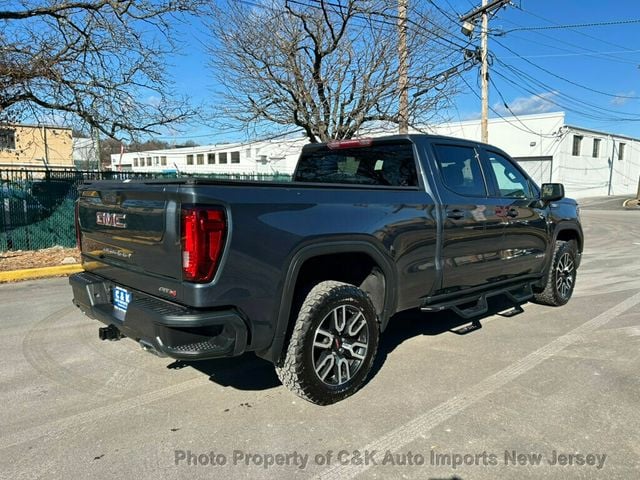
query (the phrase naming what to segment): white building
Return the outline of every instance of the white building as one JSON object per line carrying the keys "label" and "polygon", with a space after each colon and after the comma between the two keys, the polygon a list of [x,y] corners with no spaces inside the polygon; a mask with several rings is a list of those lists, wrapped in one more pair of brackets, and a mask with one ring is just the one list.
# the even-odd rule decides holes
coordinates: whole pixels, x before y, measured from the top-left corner
{"label": "white building", "polygon": [[73,162],[76,168],[82,170],[86,170],[97,169],[99,164],[98,151],[95,140],[93,138],[83,137],[74,137],[72,141],[72,156]]}
{"label": "white building", "polygon": [[142,152],[129,152],[111,155],[111,170],[118,171],[180,173],[190,174],[195,173],[209,174],[214,173],[224,173],[247,174],[259,173],[270,174],[279,173],[290,174],[294,169],[302,146],[308,141],[304,138],[245,143],[231,143],[146,151]]}
{"label": "white building", "polygon": [[[494,119],[489,119],[489,142],[503,149],[518,161],[537,183],[558,182],[565,184],[567,195],[577,198],[604,195],[635,195],[640,177],[640,139],[568,125],[563,112],[551,113]],[[301,147],[306,143],[306,138],[298,138],[248,143],[225,144],[131,153],[112,155],[112,170],[131,170],[137,172],[179,171],[185,173],[293,173]],[[480,119],[444,124],[428,128],[432,133],[476,140],[480,140]],[[390,131],[372,134],[376,136],[394,133]]]}
{"label": "white building", "polygon": [[[605,195],[635,195],[640,177],[640,139],[565,124],[564,112],[549,113],[489,120],[489,142],[503,149],[519,162],[538,184],[545,182],[557,182],[565,184],[567,195],[576,198]],[[481,138],[479,119],[440,125],[431,129],[434,133],[477,140]]]}

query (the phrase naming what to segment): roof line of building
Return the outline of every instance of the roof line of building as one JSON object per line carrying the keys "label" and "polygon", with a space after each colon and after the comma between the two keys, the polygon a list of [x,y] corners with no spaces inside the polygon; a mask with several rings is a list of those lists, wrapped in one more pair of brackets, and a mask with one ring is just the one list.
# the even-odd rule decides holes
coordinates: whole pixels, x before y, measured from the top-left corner
{"label": "roof line of building", "polygon": [[627,140],[636,141],[640,142],[640,138],[637,138],[621,134],[607,132],[588,128],[566,124],[564,126],[570,129],[578,130],[591,133],[597,134],[606,137],[613,137],[622,138]]}
{"label": "roof line of building", "polygon": [[59,126],[50,124],[28,124],[6,123],[0,123],[0,128],[9,127],[14,127],[39,128],[55,129],[64,130],[72,130],[72,127]]}

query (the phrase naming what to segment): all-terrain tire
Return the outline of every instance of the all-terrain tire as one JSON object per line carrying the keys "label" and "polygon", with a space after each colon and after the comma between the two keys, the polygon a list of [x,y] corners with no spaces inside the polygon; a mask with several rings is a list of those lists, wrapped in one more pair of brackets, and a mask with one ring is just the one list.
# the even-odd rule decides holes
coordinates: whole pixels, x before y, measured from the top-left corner
{"label": "all-terrain tire", "polygon": [[[332,404],[352,395],[364,384],[371,369],[377,350],[379,339],[379,325],[375,309],[368,295],[356,286],[335,281],[323,281],[312,288],[306,297],[299,311],[283,362],[276,369],[277,374],[282,383],[295,394],[308,401],[320,405]],[[357,331],[357,335],[350,338],[347,331]],[[338,379],[332,385],[334,377]],[[324,372],[325,379],[320,378]]]}
{"label": "all-terrain tire", "polygon": [[534,294],[534,302],[551,306],[561,306],[566,304],[571,297],[575,286],[577,265],[576,261],[577,253],[577,247],[575,241],[556,241],[552,262],[547,276],[547,280],[543,291],[539,293]]}

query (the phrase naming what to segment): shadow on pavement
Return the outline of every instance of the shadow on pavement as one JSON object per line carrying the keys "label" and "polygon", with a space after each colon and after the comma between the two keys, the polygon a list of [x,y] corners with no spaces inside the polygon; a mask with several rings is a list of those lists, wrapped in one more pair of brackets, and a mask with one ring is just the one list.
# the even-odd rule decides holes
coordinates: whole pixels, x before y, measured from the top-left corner
{"label": "shadow on pavement", "polygon": [[[435,313],[424,313],[417,309],[399,313],[392,317],[387,328],[382,334],[378,351],[368,382],[381,370],[388,356],[406,340],[420,336],[434,336],[449,332],[458,335],[466,335],[482,328],[482,319],[498,314],[507,318],[523,312],[521,305],[515,305],[503,297],[493,297],[488,300],[489,312],[471,321],[462,318],[451,311],[446,311]],[[265,390],[276,387],[281,384],[271,363],[256,356],[251,352],[234,358],[198,361],[176,361],[168,365],[169,369],[193,368],[208,376],[211,381],[220,385],[248,391]]]}

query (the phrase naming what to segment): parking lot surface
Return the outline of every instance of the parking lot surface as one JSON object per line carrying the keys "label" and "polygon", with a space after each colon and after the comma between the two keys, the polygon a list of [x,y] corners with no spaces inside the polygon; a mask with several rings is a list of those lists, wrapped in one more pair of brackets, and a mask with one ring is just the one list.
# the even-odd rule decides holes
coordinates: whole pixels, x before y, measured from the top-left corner
{"label": "parking lot surface", "polygon": [[482,479],[511,478],[640,478],[640,214],[594,203],[582,211],[586,246],[574,296],[566,307],[554,308],[525,303],[520,312],[497,299],[478,329],[464,332],[465,321],[448,312],[435,315],[406,312],[395,317],[383,337],[372,379],[357,395],[335,405],[320,408],[296,397],[280,385],[271,365],[250,354],[234,359],[187,364],[146,354],[133,341],[100,342],[97,335],[98,323],[85,317],[71,305],[71,292],[65,278],[0,285],[0,479],[53,478],[68,479],[279,478]]}

